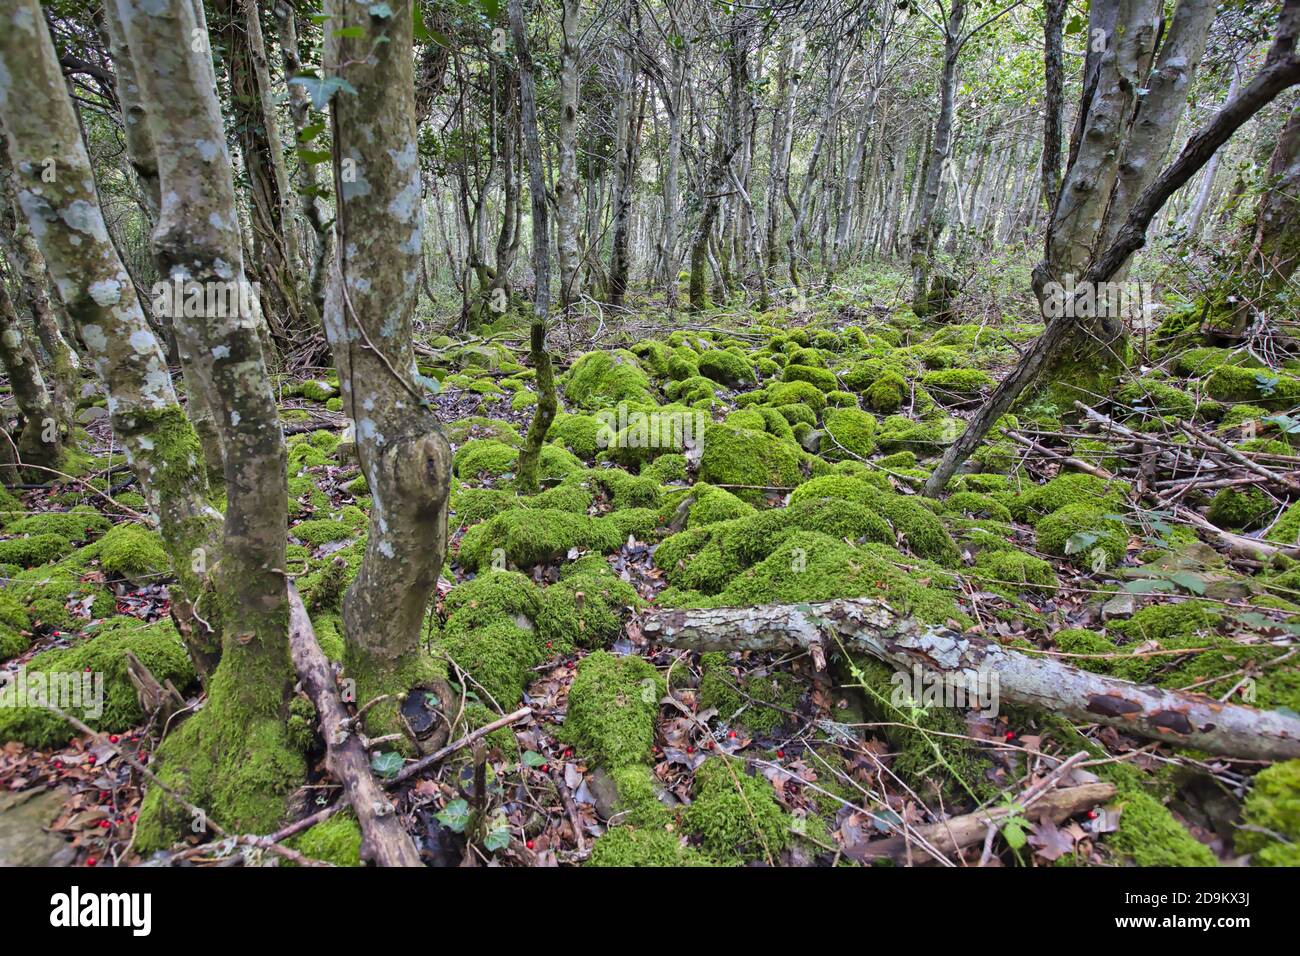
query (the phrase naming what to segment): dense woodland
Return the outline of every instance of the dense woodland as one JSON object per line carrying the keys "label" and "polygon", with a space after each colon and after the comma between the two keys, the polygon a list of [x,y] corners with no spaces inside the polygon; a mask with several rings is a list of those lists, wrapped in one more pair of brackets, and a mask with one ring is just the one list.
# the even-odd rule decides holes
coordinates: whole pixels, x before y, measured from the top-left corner
{"label": "dense woodland", "polygon": [[0,831],[0,862],[55,865],[710,866],[1300,866],[1300,0],[384,0],[0,0]]}

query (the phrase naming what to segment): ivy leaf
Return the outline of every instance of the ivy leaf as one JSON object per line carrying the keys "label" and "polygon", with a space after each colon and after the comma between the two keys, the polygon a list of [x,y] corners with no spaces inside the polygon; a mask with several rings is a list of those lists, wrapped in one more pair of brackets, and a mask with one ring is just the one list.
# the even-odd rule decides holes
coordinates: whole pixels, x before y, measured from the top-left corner
{"label": "ivy leaf", "polygon": [[386,779],[394,777],[403,768],[404,760],[398,752],[382,752],[372,755],[371,767],[377,774]]}
{"label": "ivy leaf", "polygon": [[437,820],[455,833],[463,833],[469,821],[470,813],[470,807],[465,799],[456,799],[448,803],[436,816]]}
{"label": "ivy leaf", "polygon": [[1184,589],[1199,596],[1204,594],[1206,590],[1206,582],[1204,577],[1189,571],[1183,571],[1171,575],[1170,580]]}
{"label": "ivy leaf", "polygon": [[530,767],[539,767],[547,762],[546,758],[542,754],[530,750],[525,752],[522,759],[523,763]]}
{"label": "ivy leaf", "polygon": [[1079,532],[1069,537],[1064,548],[1066,555],[1082,552],[1096,542],[1099,537],[1096,533],[1090,532]]}
{"label": "ivy leaf", "polygon": [[484,14],[489,21],[497,21],[500,11],[499,0],[479,0],[479,4]]}
{"label": "ivy leaf", "polygon": [[508,822],[503,813],[498,812],[493,818],[493,824],[485,836],[484,845],[489,852],[494,852],[505,849],[510,844],[510,830]]}
{"label": "ivy leaf", "polygon": [[313,150],[301,147],[297,151],[300,160],[306,165],[318,165],[327,162],[331,159],[331,153],[328,151]]}
{"label": "ivy leaf", "polygon": [[319,110],[323,110],[330,99],[336,92],[344,92],[355,96],[358,91],[349,83],[340,77],[319,78],[310,76],[297,76],[289,80],[290,84],[300,85],[306,89],[312,100],[314,107]]}
{"label": "ivy leaf", "polygon": [[341,38],[356,39],[360,39],[366,37],[366,31],[364,27],[358,26],[350,26],[334,31],[333,36]]}
{"label": "ivy leaf", "polygon": [[1277,415],[1267,417],[1262,421],[1275,425],[1281,431],[1286,434],[1300,434],[1300,420],[1291,416],[1285,415]]}
{"label": "ivy leaf", "polygon": [[297,142],[300,144],[306,144],[315,138],[327,128],[324,123],[314,123],[303,127],[297,134]]}

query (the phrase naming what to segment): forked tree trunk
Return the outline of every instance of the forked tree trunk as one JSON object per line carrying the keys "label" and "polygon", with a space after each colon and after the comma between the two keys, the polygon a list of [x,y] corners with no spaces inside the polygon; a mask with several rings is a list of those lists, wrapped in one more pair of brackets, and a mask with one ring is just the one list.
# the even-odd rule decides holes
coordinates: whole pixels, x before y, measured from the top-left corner
{"label": "forked tree trunk", "polygon": [[[18,464],[54,468],[58,463],[63,449],[63,440],[55,402],[48,389],[23,324],[4,283],[0,281],[0,362],[8,376],[14,399],[23,420],[15,445],[18,453]],[[39,481],[48,478],[48,474],[37,470],[30,476]]]}
{"label": "forked tree trunk", "polygon": [[[1152,219],[1174,193],[1196,174],[1242,125],[1286,89],[1300,82],[1300,61],[1295,44],[1300,31],[1300,0],[1285,0],[1276,29],[1275,38],[1264,66],[1246,87],[1190,138],[1176,160],[1147,187],[1132,207],[1114,242],[1092,261],[1078,284],[1082,289],[1109,280],[1146,241],[1146,231]],[[1069,311],[1047,323],[1044,331],[970,421],[964,433],[949,447],[925,484],[926,495],[939,495],[956,469],[976,449],[986,433],[1054,358],[1061,354],[1077,325]],[[1043,262],[1035,270],[1035,291],[1041,300],[1051,275]],[[1058,221],[1068,194],[1064,188],[1058,206]]]}
{"label": "forked tree trunk", "polygon": [[[447,735],[446,721],[420,712],[423,689],[434,692],[444,709],[453,702],[442,666],[422,650],[420,640],[426,609],[446,555],[451,452],[437,420],[415,383],[412,321],[417,301],[423,237],[422,185],[414,116],[411,0],[394,3],[392,17],[372,17],[366,5],[333,0],[327,4],[331,30],[325,49],[325,75],[347,83],[331,97],[335,188],[338,204],[334,253],[327,291],[325,325],[340,377],[344,410],[355,422],[357,455],[373,497],[366,550],[357,578],[345,594],[343,614],[346,635],[345,672],[356,681],[359,703],[386,694],[394,696],[367,712],[370,737],[414,728],[421,747],[433,748]],[[414,702],[399,715],[399,699],[410,694]]]}
{"label": "forked tree trunk", "polygon": [[[199,564],[213,585],[213,600],[204,604],[202,615],[221,635],[221,660],[208,683],[207,705],[166,739],[159,751],[159,777],[180,786],[222,825],[255,832],[273,828],[284,812],[284,797],[300,784],[306,770],[302,752],[289,739],[287,721],[295,675],[289,653],[286,569],[286,450],[260,334],[264,325],[257,296],[248,289],[231,164],[226,150],[223,119],[212,83],[210,54],[193,49],[194,37],[205,37],[189,0],[118,0],[115,10],[136,68],[142,102],[156,149],[162,200],[152,242],[157,272],[206,300],[201,315],[172,313],[178,336],[191,350],[191,378],[217,413],[215,420],[224,450],[227,503],[219,546]],[[191,820],[155,789],[142,809],[136,845],[156,848],[188,832]]]}

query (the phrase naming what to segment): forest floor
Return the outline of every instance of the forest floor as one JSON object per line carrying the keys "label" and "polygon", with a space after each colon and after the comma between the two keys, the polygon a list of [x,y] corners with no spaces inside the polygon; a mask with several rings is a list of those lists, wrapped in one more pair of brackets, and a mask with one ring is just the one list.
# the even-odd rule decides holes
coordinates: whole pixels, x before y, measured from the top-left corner
{"label": "forest floor", "polygon": [[[471,337],[430,339],[419,360],[455,455],[450,552],[427,637],[462,697],[451,739],[526,704],[533,713],[396,787],[399,811],[429,862],[510,865],[858,865],[880,861],[957,865],[1300,864],[1300,761],[1270,765],[1186,751],[988,699],[967,710],[924,700],[881,665],[836,655],[823,671],[806,655],[698,654],[650,646],[638,625],[646,610],[879,598],[906,614],[1125,679],[1300,712],[1300,564],[1286,556],[1246,557],[1179,518],[1180,505],[1233,534],[1292,546],[1300,529],[1300,510],[1279,478],[1300,466],[1300,365],[1268,369],[1250,351],[1203,339],[1186,313],[1169,312],[1143,365],[1108,396],[1057,387],[1014,411],[937,501],[916,494],[934,461],[1042,326],[1015,318],[927,324],[890,301],[899,277],[886,274],[853,295],[820,298],[802,312],[706,313],[669,324],[655,307],[592,327],[555,329],[562,407],[541,460],[542,494],[522,498],[511,488],[518,448],[536,402],[522,326],[504,321]],[[106,419],[103,394],[88,380],[79,406],[81,478],[9,489],[0,503],[0,659],[10,671],[104,675],[104,712],[86,720],[114,745],[96,744],[45,710],[0,707],[0,858],[94,866],[142,862],[131,846],[142,780],[117,752],[124,746],[143,762],[199,699],[198,685],[168,615],[167,562]],[[289,444],[290,562],[326,656],[341,659],[341,595],[364,550],[368,502],[332,370],[283,378],[281,407]],[[346,811],[289,840],[308,857],[356,863],[360,831]],[[959,853],[889,839],[983,809],[998,823]],[[1020,802],[1042,783],[1061,788],[1111,783],[1113,796],[1050,818]],[[303,722],[313,776],[291,802],[290,820],[341,799],[323,768],[322,746]],[[181,695],[169,711],[145,714],[127,673],[127,651]],[[271,861],[269,853],[194,838],[186,862]],[[378,751],[374,771],[392,778],[403,757]],[[1104,428],[1072,404],[1077,399],[1116,426]],[[1233,456],[1183,423],[1235,449]]]}

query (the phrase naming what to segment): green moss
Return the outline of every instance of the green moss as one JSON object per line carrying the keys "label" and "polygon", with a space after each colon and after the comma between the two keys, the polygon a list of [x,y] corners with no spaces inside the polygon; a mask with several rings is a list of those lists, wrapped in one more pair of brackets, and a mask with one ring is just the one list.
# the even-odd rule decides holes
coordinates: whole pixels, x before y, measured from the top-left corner
{"label": "green moss", "polygon": [[37,534],[29,536],[0,541],[0,563],[19,565],[26,568],[36,567],[64,557],[73,550],[73,544],[65,537],[58,534]]}
{"label": "green moss", "polygon": [[1012,516],[1008,508],[988,494],[974,491],[957,491],[942,502],[943,513],[965,515],[1007,523],[1012,522]]}
{"label": "green moss", "polygon": [[510,571],[487,571],[470,580],[456,586],[447,593],[443,605],[446,621],[443,631],[446,635],[472,631],[488,624],[507,621],[530,630],[542,609],[543,591],[524,574]]}
{"label": "green moss", "polygon": [[1050,564],[1042,559],[1018,551],[1008,550],[981,553],[976,562],[974,577],[994,591],[1016,593],[1022,591],[1035,591],[1050,592],[1056,588],[1058,580]]}
{"label": "green moss", "polygon": [[1146,379],[1130,383],[1119,390],[1117,399],[1139,411],[1154,411],[1160,414],[1191,418],[1197,414],[1197,402],[1192,396],[1178,388],[1159,381]]}
{"label": "green moss", "polygon": [[651,383],[632,353],[625,350],[589,352],[579,358],[562,378],[564,395],[571,402],[583,408],[598,409],[622,402],[654,404]]}
{"label": "green moss", "polygon": [[598,650],[580,662],[569,692],[568,709],[559,736],[598,764],[612,768],[650,760],[659,700],[667,690],[664,681],[649,663],[637,656],[618,657]]}
{"label": "green moss", "polygon": [[801,402],[795,402],[774,408],[775,412],[783,417],[790,425],[794,426],[802,424],[811,427],[817,424],[817,414],[810,406]]}
{"label": "green moss", "polygon": [[981,370],[962,368],[952,368],[927,372],[920,378],[925,387],[962,395],[973,395],[993,386],[996,382],[991,376]]}
{"label": "green moss", "polygon": [[621,632],[624,608],[638,608],[642,603],[634,587],[613,574],[605,563],[605,572],[586,571],[568,576],[546,589],[537,621],[539,638],[555,647],[566,647],[574,643],[587,648],[602,648],[617,639]]}
{"label": "green moss", "polygon": [[167,574],[170,569],[170,562],[157,534],[135,524],[118,524],[107,533],[97,543],[100,563],[104,570],[133,580],[154,575]]}
{"label": "green moss", "polygon": [[518,461],[518,449],[496,439],[473,439],[456,451],[454,458],[454,474],[463,479],[475,478],[486,474],[495,477],[513,471]]}
{"label": "green moss", "polygon": [[561,445],[582,459],[592,460],[598,452],[608,446],[611,431],[608,425],[596,417],[589,415],[558,413],[547,433],[549,440]]}
{"label": "green moss", "polygon": [[702,376],[694,376],[679,382],[674,381],[665,386],[665,394],[670,398],[683,404],[692,405],[699,402],[706,402],[712,400],[716,394],[716,384],[709,378]]}
{"label": "green moss", "polygon": [[1221,489],[1212,500],[1206,514],[1207,519],[1214,525],[1224,528],[1238,530],[1252,530],[1265,524],[1275,511],[1276,505],[1268,494],[1257,488],[1238,489],[1229,487]]}
{"label": "green moss", "polygon": [[330,542],[344,540],[357,536],[361,530],[342,521],[327,519],[315,519],[302,522],[289,528],[289,536],[315,548]]}
{"label": "green moss", "polygon": [[826,402],[824,391],[805,381],[796,380],[773,384],[767,389],[766,398],[767,404],[776,408],[796,404],[802,404],[818,413],[825,408]]}
{"label": "green moss", "polygon": [[86,506],[80,506],[68,512],[52,512],[32,515],[10,522],[6,529],[7,533],[15,535],[58,535],[74,542],[83,542],[94,536],[108,531],[112,525],[109,521],[93,509]]}
{"label": "green moss", "polygon": [[921,421],[916,421],[900,415],[891,415],[882,422],[877,434],[877,441],[880,448],[885,451],[910,450],[920,455],[939,452],[955,441],[964,430],[964,423],[957,419],[944,417]]}
{"label": "green moss", "polygon": [[1251,852],[1253,864],[1272,866],[1293,866],[1297,864],[1300,847],[1300,759],[1273,764],[1256,775],[1243,809],[1243,823],[1247,826],[1237,830],[1234,844],[1238,852]]}
{"label": "green moss", "polygon": [[1300,501],[1289,506],[1265,536],[1267,540],[1292,545],[1300,543]]}
{"label": "green moss", "polygon": [[738,497],[753,502],[763,500],[762,487],[791,487],[803,481],[800,451],[797,446],[769,434],[719,425],[707,427],[703,437],[703,454],[700,461],[699,476],[701,480],[718,485],[759,486],[734,489]]}
{"label": "green moss", "polygon": [[868,717],[888,724],[883,729],[893,752],[891,770],[920,793],[931,796],[937,791],[959,799],[993,797],[997,790],[984,776],[991,767],[990,757],[971,739],[963,713],[958,709],[940,706],[925,707],[901,692],[909,686],[901,683],[894,669],[874,659],[855,655],[850,668],[859,683]]}
{"label": "green moss", "polygon": [[452,631],[445,634],[436,646],[484,690],[498,706],[510,710],[520,698],[531,675],[531,669],[545,659],[534,633],[506,620],[498,620],[473,629]]}
{"label": "green moss", "polygon": [[345,811],[337,814],[327,820],[312,827],[288,841],[288,845],[312,859],[330,863],[336,866],[355,867],[362,865],[360,855],[362,839],[360,828],[350,811]]}
{"label": "green moss", "polygon": [[[129,650],[161,681],[170,680],[180,690],[193,684],[196,676],[177,633],[169,623],[160,622],[147,626],[132,618],[119,618],[114,623],[103,625],[93,636],[70,647],[50,650],[37,655],[26,665],[29,688],[35,675],[66,674],[80,686],[88,679],[97,682],[102,676],[103,688],[102,712],[96,715],[89,700],[80,708],[67,708],[96,730],[117,731],[130,729],[144,718],[135,689],[128,676],[126,655]],[[0,740],[16,740],[38,748],[62,746],[77,732],[59,717],[44,708],[23,706],[0,706]]]}
{"label": "green moss", "polygon": [[738,388],[756,383],[756,376],[752,364],[744,357],[728,350],[715,349],[701,352],[697,361],[700,375],[731,388]]}
{"label": "green moss", "polygon": [[659,484],[655,479],[645,476],[635,476],[617,468],[605,468],[588,472],[586,476],[608,495],[611,505],[617,510],[628,508],[653,508],[659,505],[661,498],[661,490]]}
{"label": "green moss", "polygon": [[718,757],[707,760],[696,772],[694,800],[683,817],[684,825],[699,836],[703,850],[718,861],[751,860],[769,860],[776,863],[782,850],[789,844],[791,819],[776,802],[771,786],[764,779],[747,775],[741,761]]}
{"label": "green moss", "polygon": [[1037,518],[1050,514],[1067,505],[1085,505],[1095,510],[1110,512],[1121,510],[1128,485],[1124,482],[1108,482],[1094,476],[1082,473],[1065,473],[1042,485],[1033,486],[1018,496],[1011,509],[1016,517],[1033,522]]}
{"label": "green moss", "polygon": [[564,557],[571,549],[590,550],[605,553],[618,549],[624,539],[616,526],[598,519],[551,509],[515,509],[496,516],[470,529],[462,538],[457,559],[465,569],[476,569],[493,560],[493,552],[500,548],[506,560],[518,567],[527,567]]}
{"label": "green moss", "polygon": [[1271,409],[1286,408],[1300,402],[1300,378],[1283,374],[1276,374],[1267,369],[1246,368],[1225,364],[1214,368],[1206,382],[1205,389],[1210,396],[1223,402],[1246,402]]}
{"label": "green moss", "polygon": [[1119,829],[1107,838],[1107,845],[1128,857],[1134,865],[1141,867],[1195,867],[1214,866],[1217,862],[1209,848],[1196,841],[1159,801],[1149,794],[1136,789],[1125,789],[1115,801],[1121,812]]}
{"label": "green moss", "polygon": [[303,382],[289,392],[312,401],[323,402],[337,395],[337,388],[325,381],[317,380],[309,380]]}
{"label": "green moss", "polygon": [[1124,524],[1108,517],[1108,513],[1086,503],[1078,503],[1064,506],[1041,519],[1036,526],[1038,547],[1043,552],[1060,557],[1068,557],[1076,563],[1090,564],[1094,550],[1101,548],[1111,566],[1123,561],[1127,554],[1128,535]]}
{"label": "green moss", "polygon": [[724,521],[752,516],[757,513],[753,507],[726,489],[716,488],[702,481],[691,488],[689,496],[694,499],[688,509],[686,528],[693,528]]}
{"label": "green moss", "polygon": [[838,381],[834,374],[824,368],[788,364],[783,371],[782,377],[784,382],[805,382],[814,386],[824,393],[838,390],[840,386]]}
{"label": "green moss", "polygon": [[684,844],[679,834],[661,829],[641,829],[630,826],[620,826],[611,829],[597,840],[592,849],[592,853],[586,865],[596,867],[676,867],[705,865],[698,853]]}
{"label": "green moss", "polygon": [[673,453],[658,456],[652,463],[642,469],[641,476],[663,484],[688,481],[687,461],[684,455]]}
{"label": "green moss", "polygon": [[876,419],[872,415],[854,408],[833,411],[829,410],[824,415],[824,430],[829,440],[822,443],[821,457],[829,461],[836,461],[848,458],[867,458],[875,448]]}

